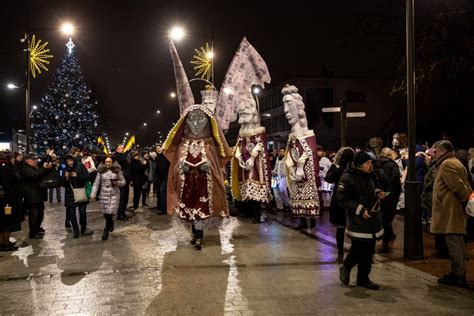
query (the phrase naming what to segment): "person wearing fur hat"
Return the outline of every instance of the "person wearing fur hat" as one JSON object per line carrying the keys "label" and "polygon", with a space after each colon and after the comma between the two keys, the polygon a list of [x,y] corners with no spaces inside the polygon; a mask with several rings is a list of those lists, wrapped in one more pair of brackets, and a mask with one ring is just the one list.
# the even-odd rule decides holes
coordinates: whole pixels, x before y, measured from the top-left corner
{"label": "person wearing fur hat", "polygon": [[119,164],[115,160],[112,156],[108,155],[104,160],[104,163],[101,163],[98,168],[98,173],[95,181],[94,182],[91,194],[91,200],[95,200],[100,186],[100,209],[106,221],[106,223],[101,240],[107,240],[110,232],[114,231],[114,224],[113,217],[118,211],[120,200],[120,192],[119,188],[125,185],[126,183]]}
{"label": "person wearing fur hat", "polygon": [[337,186],[337,202],[346,212],[346,234],[352,239],[352,243],[349,253],[340,269],[340,279],[343,284],[348,285],[350,281],[350,272],[355,265],[358,265],[357,285],[373,290],[378,290],[380,287],[369,279],[376,240],[382,237],[384,232],[382,225],[382,217],[375,207],[377,200],[385,198],[385,193],[379,189],[374,182],[372,174],[373,170],[371,155],[364,151],[356,152],[352,162],[346,169],[341,177]]}

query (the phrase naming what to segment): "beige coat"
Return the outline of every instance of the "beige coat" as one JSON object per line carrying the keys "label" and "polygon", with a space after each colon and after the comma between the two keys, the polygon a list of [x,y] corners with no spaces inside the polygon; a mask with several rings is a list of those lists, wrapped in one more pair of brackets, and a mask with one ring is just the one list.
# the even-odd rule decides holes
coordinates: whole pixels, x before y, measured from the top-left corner
{"label": "beige coat", "polygon": [[438,169],[435,180],[433,190],[432,221],[430,229],[432,233],[443,234],[465,234],[467,217],[465,210],[465,204],[472,190],[469,185],[467,177],[467,172],[464,166],[455,158],[454,153],[449,153],[439,159],[437,163]]}

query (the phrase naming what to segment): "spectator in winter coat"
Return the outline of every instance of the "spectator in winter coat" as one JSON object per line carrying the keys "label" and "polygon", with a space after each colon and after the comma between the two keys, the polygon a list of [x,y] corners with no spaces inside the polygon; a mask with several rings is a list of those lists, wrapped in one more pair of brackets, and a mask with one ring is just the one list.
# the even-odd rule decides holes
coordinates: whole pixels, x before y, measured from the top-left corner
{"label": "spectator in winter coat", "polygon": [[376,239],[381,238],[383,234],[382,220],[380,212],[372,210],[378,199],[385,199],[385,194],[381,189],[376,187],[371,174],[373,170],[371,156],[365,152],[362,151],[355,154],[353,161],[344,172],[339,181],[337,189],[337,200],[340,206],[344,208],[347,214],[346,233],[352,240],[351,248],[349,253],[340,269],[340,279],[342,283],[348,285],[350,281],[350,273],[352,268],[358,264],[357,285],[373,290],[378,290],[379,286],[371,281],[369,277],[375,247]]}
{"label": "spectator in winter coat", "polygon": [[[473,188],[474,187],[473,178],[469,170],[469,155],[467,151],[462,149],[461,150],[457,150],[455,155],[457,159],[461,162],[466,169],[467,174],[468,178],[468,182],[471,188]],[[466,233],[468,240],[473,240],[474,238],[474,218],[472,217],[467,217]]]}
{"label": "spectator in winter coat", "polygon": [[[427,156],[431,156],[429,164],[429,168],[425,176],[423,184],[423,189],[421,197],[421,203],[423,214],[424,220],[429,233],[429,227],[431,224],[432,210],[433,188],[436,175],[439,166],[436,163],[436,158],[433,153],[434,149],[432,148],[427,151]],[[433,255],[436,257],[445,259],[449,259],[448,250],[444,239],[444,235],[440,234],[435,234],[435,248],[437,252]]]}
{"label": "spectator in winter coat", "polygon": [[[11,232],[20,231],[21,229],[21,217],[22,213],[21,206],[21,188],[20,175],[14,168],[12,164],[11,153],[9,152],[0,152],[0,182],[4,195],[0,195],[0,251],[14,251],[19,248],[9,241]],[[9,214],[8,211],[7,206],[11,208]]]}
{"label": "spectator in winter coat", "polygon": [[[55,191],[56,193],[56,199],[58,203],[61,203],[61,187],[59,186],[55,188],[48,188],[49,203],[53,203],[54,193]],[[57,177],[61,177],[61,170],[60,168],[61,162],[59,158],[60,157],[56,157],[54,161],[54,163],[52,167],[52,172],[57,174],[56,175]]]}
{"label": "spectator in winter coat", "polygon": [[126,221],[130,217],[126,215],[126,211],[128,203],[131,178],[131,169],[128,154],[124,152],[124,147],[121,145],[117,145],[115,149],[114,159],[117,161],[121,168],[126,184],[119,188],[120,192],[120,202],[118,211],[117,216],[117,220],[123,220]]}
{"label": "spectator in winter coat", "polygon": [[[337,259],[338,263],[343,263],[344,255],[344,235],[346,224],[346,217],[345,210],[337,202],[337,190],[335,190],[332,195],[331,200],[329,216],[330,222],[337,227],[336,238],[338,250],[338,255]],[[340,179],[347,166],[353,161],[354,151],[349,147],[342,147],[336,154],[334,163],[331,166],[326,174],[326,182],[333,184],[336,189]]]}
{"label": "spectator in winter coat", "polygon": [[163,154],[163,149],[161,145],[158,145],[156,148],[157,155],[156,162],[156,169],[155,167],[156,175],[156,179],[159,186],[158,200],[157,201],[158,214],[162,214],[163,215],[167,214],[167,188],[168,174],[170,163]]}
{"label": "spectator in winter coat", "polygon": [[131,163],[131,183],[134,192],[133,197],[133,208],[136,213],[143,212],[138,210],[140,199],[142,195],[143,190],[143,186],[146,181],[145,171],[148,167],[147,160],[141,160],[140,153],[134,152],[131,157],[132,158]]}
{"label": "spectator in winter coat", "polygon": [[468,151],[469,157],[468,166],[469,172],[470,172],[473,179],[474,179],[474,148],[470,148]]}
{"label": "spectator in winter coat", "polygon": [[430,229],[432,233],[444,235],[451,262],[451,272],[438,280],[438,283],[463,287],[467,286],[465,271],[466,247],[464,240],[466,232],[466,220],[465,207],[472,190],[468,182],[467,173],[466,169],[459,160],[455,158],[452,144],[446,140],[436,142],[433,146],[438,168],[433,189],[433,200],[432,221]]}
{"label": "spectator in winter coat", "polygon": [[381,167],[383,179],[380,184],[382,189],[386,192],[391,192],[386,198],[381,201],[381,209],[384,232],[383,240],[382,253],[389,253],[389,242],[395,239],[395,235],[393,231],[392,224],[395,214],[401,191],[401,176],[398,165],[395,161],[396,153],[391,148],[385,147],[381,151],[378,161]]}
{"label": "spectator in winter coat", "polygon": [[142,188],[142,204],[144,207],[148,207],[147,200],[147,198],[149,194],[152,181],[150,178],[153,179],[154,173],[151,173],[151,166],[149,152],[147,151],[143,151],[141,152],[142,160],[142,164],[144,160],[146,163],[146,167],[144,171],[144,176],[145,176]]}
{"label": "spectator in winter coat", "polygon": [[415,165],[416,177],[416,181],[421,181],[419,182],[423,183],[425,175],[427,171],[427,166],[425,162],[424,153],[426,149],[423,145],[417,145],[415,148]]}
{"label": "spectator in winter coat", "polygon": [[272,171],[272,182],[276,180],[276,186],[272,188],[273,190],[273,194],[277,209],[281,210],[285,208],[289,210],[290,200],[289,200],[287,179],[286,176],[285,153],[285,148],[279,148],[279,154],[276,160],[275,166]]}
{"label": "spectator in winter coat", "polygon": [[42,167],[38,167],[38,157],[34,154],[30,153],[25,156],[25,162],[24,166],[21,170],[21,176],[23,188],[25,206],[29,214],[29,237],[35,239],[42,239],[45,231],[41,226],[44,216],[44,211],[45,207],[44,202],[45,198],[44,191],[41,187],[41,183],[44,177],[51,171],[52,163],[44,162]]}
{"label": "spectator in winter coat", "polygon": [[[93,231],[87,229],[87,217],[86,210],[88,202],[82,202],[76,203],[74,197],[73,188],[85,188],[86,183],[91,178],[85,168],[81,168],[75,158],[68,154],[65,159],[66,163],[66,167],[62,179],[63,186],[65,187],[65,201],[67,221],[69,221],[73,230],[73,238],[78,238],[80,234],[85,236],[88,235],[92,235]],[[77,209],[79,213],[80,231],[77,220],[76,213]]]}
{"label": "spectator in winter coat", "polygon": [[116,162],[112,156],[106,156],[104,163],[99,165],[98,170],[98,174],[94,183],[91,194],[91,200],[95,200],[100,187],[100,209],[106,221],[106,223],[102,237],[102,240],[107,240],[110,232],[114,231],[114,226],[113,215],[117,214],[120,202],[120,192],[119,187],[126,185],[126,181],[122,174],[120,165]]}
{"label": "spectator in winter coat", "polygon": [[16,152],[15,152],[13,156],[13,159],[12,164],[15,171],[19,176],[20,174],[20,181],[21,189],[20,187],[21,203],[21,221],[25,221],[25,216],[27,212],[26,206],[23,202],[24,197],[23,186],[21,182],[21,169],[23,168],[24,164],[24,158],[23,154]]}

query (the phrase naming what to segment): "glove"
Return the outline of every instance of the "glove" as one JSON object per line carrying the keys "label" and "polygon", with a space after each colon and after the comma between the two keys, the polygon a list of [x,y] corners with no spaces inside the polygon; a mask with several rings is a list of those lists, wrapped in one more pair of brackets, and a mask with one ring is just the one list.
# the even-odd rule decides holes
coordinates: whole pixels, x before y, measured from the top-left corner
{"label": "glove", "polygon": [[206,172],[207,172],[211,169],[210,168],[209,164],[205,162],[206,163],[201,164],[200,166],[200,170]]}
{"label": "glove", "polygon": [[183,172],[188,172],[189,170],[189,165],[188,165],[183,161],[182,163],[181,161],[181,165],[180,167]]}
{"label": "glove", "polygon": [[259,152],[263,150],[263,146],[262,143],[257,143],[255,147],[253,149],[251,155],[252,157],[256,157],[259,153]]}

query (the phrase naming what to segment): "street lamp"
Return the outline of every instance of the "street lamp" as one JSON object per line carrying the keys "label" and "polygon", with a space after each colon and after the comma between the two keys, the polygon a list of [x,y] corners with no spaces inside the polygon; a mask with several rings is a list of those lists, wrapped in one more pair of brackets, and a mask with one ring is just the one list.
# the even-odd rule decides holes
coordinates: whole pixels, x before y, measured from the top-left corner
{"label": "street lamp", "polygon": [[[30,32],[37,30],[51,30],[49,29],[27,29],[22,40],[26,45],[26,74],[25,97],[25,103],[26,129],[25,127],[26,133],[26,152],[29,153],[30,147],[30,129],[31,131],[30,122],[30,86],[31,84],[30,79],[31,63],[30,40]],[[73,33],[74,29],[73,25],[69,23],[64,23],[60,29],[62,33],[66,35],[70,35]]]}
{"label": "street lamp", "polygon": [[66,35],[71,36],[74,32],[75,28],[74,27],[71,23],[64,23],[61,28],[61,32]]}
{"label": "street lamp", "polygon": [[178,26],[174,27],[170,30],[169,35],[173,40],[180,41],[185,35],[184,29],[182,27]]}
{"label": "street lamp", "polygon": [[156,113],[159,114],[162,112],[159,110],[157,110]]}
{"label": "street lamp", "polygon": [[147,124],[146,121],[145,123],[144,121],[143,126],[145,126],[146,128]]}
{"label": "street lamp", "polygon": [[408,259],[419,260],[423,259],[423,236],[421,218],[421,195],[422,183],[416,180],[415,157],[416,128],[415,107],[415,71],[414,67],[415,61],[414,46],[414,0],[406,0],[406,57],[407,109],[409,157],[407,179],[405,183],[405,208],[406,212],[404,218],[404,257]]}
{"label": "street lamp", "polygon": [[30,113],[30,119],[32,114],[32,113],[39,108],[37,107],[39,106],[33,105],[31,110]]}
{"label": "street lamp", "polygon": [[18,85],[13,83],[8,83],[7,86],[8,89],[17,89],[22,87]]}
{"label": "street lamp", "polygon": [[[214,86],[214,73],[215,69],[214,64],[215,63],[214,58],[215,58],[213,42],[214,42],[214,33],[212,32],[211,36],[202,36],[197,34],[193,34],[193,36],[211,39],[211,45],[210,50],[208,50],[205,54],[206,58],[207,58],[212,61],[211,62],[211,81]],[[175,26],[169,31],[169,35],[172,40],[179,41],[183,39],[186,35],[188,35],[185,31],[181,26]],[[207,48],[207,44],[206,42],[206,46]]]}
{"label": "street lamp", "polygon": [[170,95],[171,98],[175,98],[176,97],[176,93],[175,92],[171,92]]}

